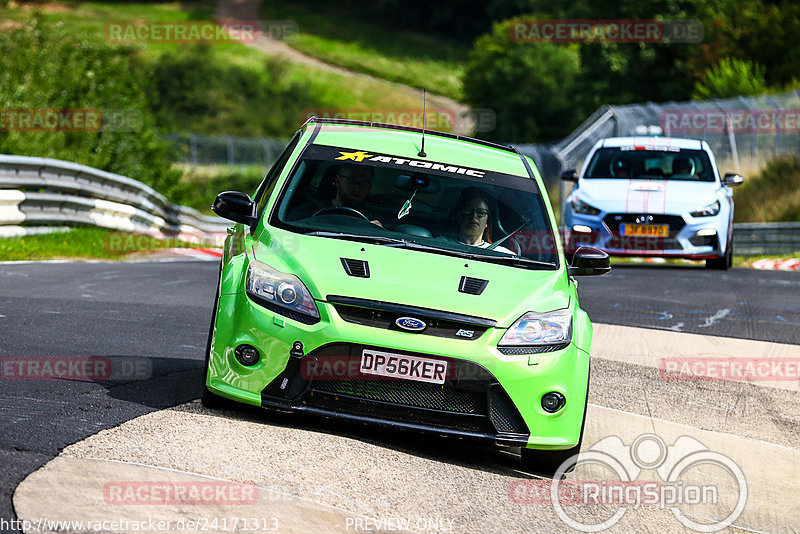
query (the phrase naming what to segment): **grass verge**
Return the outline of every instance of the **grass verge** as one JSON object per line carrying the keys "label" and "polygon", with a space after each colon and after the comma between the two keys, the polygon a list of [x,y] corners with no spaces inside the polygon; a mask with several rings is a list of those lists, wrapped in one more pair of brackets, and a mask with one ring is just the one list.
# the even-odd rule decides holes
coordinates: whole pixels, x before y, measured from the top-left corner
{"label": "grass verge", "polygon": [[95,228],[74,228],[73,231],[14,237],[0,238],[0,261],[47,260],[59,259],[100,260],[122,260],[134,257],[142,258],[153,252],[173,247],[192,248],[192,244],[181,241],[159,239],[139,234],[130,234]]}

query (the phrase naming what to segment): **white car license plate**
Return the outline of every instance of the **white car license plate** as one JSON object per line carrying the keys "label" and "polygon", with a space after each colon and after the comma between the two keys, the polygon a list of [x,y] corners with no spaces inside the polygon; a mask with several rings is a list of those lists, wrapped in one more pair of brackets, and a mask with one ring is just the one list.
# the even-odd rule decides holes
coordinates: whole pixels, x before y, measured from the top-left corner
{"label": "white car license plate", "polygon": [[438,360],[383,352],[367,349],[363,349],[360,368],[361,373],[367,374],[409,380],[441,384],[445,383],[448,361]]}

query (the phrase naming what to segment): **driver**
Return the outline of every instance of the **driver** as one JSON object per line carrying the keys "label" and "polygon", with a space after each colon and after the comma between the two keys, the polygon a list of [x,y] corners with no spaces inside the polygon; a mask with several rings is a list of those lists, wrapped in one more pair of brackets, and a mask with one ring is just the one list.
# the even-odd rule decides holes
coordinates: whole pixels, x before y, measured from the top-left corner
{"label": "driver", "polygon": [[612,173],[614,177],[629,178],[631,177],[631,164],[630,160],[626,157],[619,157],[613,161],[612,166]]}
{"label": "driver", "polygon": [[373,224],[383,227],[381,223],[364,204],[371,191],[373,180],[373,168],[365,165],[344,164],[340,166],[337,173],[333,177],[333,181],[336,191],[335,195],[330,201],[329,205],[324,205],[320,207],[315,207],[310,204],[302,205],[292,212],[289,218],[298,219],[310,217],[322,209],[340,207],[355,210],[365,215]]}

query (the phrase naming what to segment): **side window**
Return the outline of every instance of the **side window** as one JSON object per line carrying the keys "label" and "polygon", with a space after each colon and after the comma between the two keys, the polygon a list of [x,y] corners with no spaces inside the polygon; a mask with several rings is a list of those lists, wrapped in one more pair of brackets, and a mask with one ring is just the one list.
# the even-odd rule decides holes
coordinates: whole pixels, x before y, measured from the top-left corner
{"label": "side window", "polygon": [[301,136],[301,132],[297,132],[286,148],[267,173],[257,193],[255,200],[257,204],[257,209],[256,213],[260,217],[266,203],[270,197],[280,175],[288,160],[298,143]]}

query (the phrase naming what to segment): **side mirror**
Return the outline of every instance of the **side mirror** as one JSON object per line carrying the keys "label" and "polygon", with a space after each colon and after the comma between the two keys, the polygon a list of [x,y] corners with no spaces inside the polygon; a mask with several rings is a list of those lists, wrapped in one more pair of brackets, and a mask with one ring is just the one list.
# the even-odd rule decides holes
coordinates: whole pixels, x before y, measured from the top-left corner
{"label": "side mirror", "polygon": [[571,264],[567,269],[570,276],[604,275],[611,271],[610,260],[608,254],[594,247],[582,246],[577,250],[573,256]]}
{"label": "side mirror", "polygon": [[726,173],[722,180],[722,184],[728,186],[734,186],[739,185],[743,183],[744,179],[741,175],[734,173]]}
{"label": "side mirror", "polygon": [[561,173],[561,179],[565,181],[578,182],[578,178],[577,173],[575,169],[568,169],[570,170],[566,170]]}
{"label": "side mirror", "polygon": [[244,224],[251,227],[257,223],[257,218],[253,215],[254,203],[247,194],[234,191],[227,191],[219,194],[216,198],[211,208],[214,213],[223,218]]}

